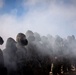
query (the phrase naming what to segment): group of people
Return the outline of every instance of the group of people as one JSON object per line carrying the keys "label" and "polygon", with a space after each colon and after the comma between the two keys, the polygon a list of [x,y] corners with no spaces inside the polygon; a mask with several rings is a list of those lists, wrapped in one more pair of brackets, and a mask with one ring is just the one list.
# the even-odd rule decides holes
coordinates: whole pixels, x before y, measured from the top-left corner
{"label": "group of people", "polygon": [[[76,60],[75,55],[76,55],[74,51],[75,51],[76,45],[75,47],[76,41],[74,36],[68,36],[67,41],[66,39],[62,39],[62,38],[58,36],[55,38],[54,38],[50,35],[49,34],[46,38],[46,36],[40,36],[36,31],[35,33],[29,30],[25,33],[27,34],[19,33],[18,33],[16,37],[16,42],[13,38],[9,37],[6,42],[6,46],[4,50],[0,50],[0,74],[3,75],[49,75],[49,72],[52,71],[53,75],[57,75],[57,74],[61,75],[62,74],[61,72],[65,73],[70,72],[72,67],[70,66],[72,65],[76,66]],[[1,36],[0,38],[0,45],[2,45],[4,41],[3,40]],[[53,63],[53,67],[52,65]]]}

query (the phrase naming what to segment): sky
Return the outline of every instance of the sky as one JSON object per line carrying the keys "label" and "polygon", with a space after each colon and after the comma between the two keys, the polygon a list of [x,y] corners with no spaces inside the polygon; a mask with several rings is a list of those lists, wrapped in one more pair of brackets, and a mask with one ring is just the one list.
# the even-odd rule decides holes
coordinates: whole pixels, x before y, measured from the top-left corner
{"label": "sky", "polygon": [[49,34],[53,36],[58,35],[62,37],[67,37],[69,35],[75,35],[76,37],[76,0],[0,0],[0,36],[2,36],[5,41],[6,41],[8,37],[13,37],[15,39],[17,34],[20,32],[25,33],[26,33],[27,30],[32,30],[33,32],[37,32],[42,35],[46,35]]}

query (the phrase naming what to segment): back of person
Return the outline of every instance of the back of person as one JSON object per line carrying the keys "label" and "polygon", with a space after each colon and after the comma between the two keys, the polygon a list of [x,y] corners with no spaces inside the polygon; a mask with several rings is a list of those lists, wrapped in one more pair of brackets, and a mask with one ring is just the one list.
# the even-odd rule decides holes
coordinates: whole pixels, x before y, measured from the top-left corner
{"label": "back of person", "polygon": [[17,36],[17,40],[16,38],[17,44],[16,43],[17,51],[16,50],[17,57],[17,74],[20,75],[26,75],[27,74],[27,70],[26,66],[27,58],[26,60],[27,56],[27,51],[25,47],[27,45],[28,41],[27,42],[26,37],[23,33],[19,33]]}
{"label": "back of person", "polygon": [[[3,75],[7,75],[7,70],[5,66],[4,65],[4,59],[2,50],[0,48],[0,74]],[[1,38],[3,37],[0,37],[0,44],[1,46],[4,42],[5,41]]]}

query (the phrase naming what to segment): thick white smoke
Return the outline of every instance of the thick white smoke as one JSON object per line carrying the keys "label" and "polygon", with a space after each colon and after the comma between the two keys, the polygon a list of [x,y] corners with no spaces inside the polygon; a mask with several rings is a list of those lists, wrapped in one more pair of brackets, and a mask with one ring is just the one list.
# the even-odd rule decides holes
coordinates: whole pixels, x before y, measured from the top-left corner
{"label": "thick white smoke", "polygon": [[[34,68],[38,68],[43,69],[43,64],[47,65],[52,63],[54,57],[64,58],[68,58],[72,61],[74,62],[76,54],[76,40],[74,35],[70,36],[67,36],[67,38],[61,38],[61,37],[57,35],[58,36],[54,37],[53,36],[48,34],[47,36],[41,36],[39,33],[30,31],[29,29],[26,33],[27,34],[20,33],[17,35],[16,42],[14,39],[10,38],[7,39],[6,47],[3,51],[4,56],[5,66],[7,67],[9,74],[11,71],[11,70],[15,71],[17,70],[21,72],[25,72],[23,71],[25,70],[28,71],[29,71],[29,69],[33,68],[33,72],[34,70],[38,71]],[[44,63],[45,61],[46,63],[46,64]],[[23,69],[21,68],[25,68],[25,69]],[[27,68],[27,70],[26,69],[26,66]],[[11,67],[8,67],[9,66]]]}

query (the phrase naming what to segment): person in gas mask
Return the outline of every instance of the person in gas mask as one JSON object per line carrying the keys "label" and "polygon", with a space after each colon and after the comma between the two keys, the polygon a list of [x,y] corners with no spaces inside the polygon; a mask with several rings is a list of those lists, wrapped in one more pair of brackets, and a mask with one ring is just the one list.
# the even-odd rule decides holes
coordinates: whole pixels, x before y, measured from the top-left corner
{"label": "person in gas mask", "polygon": [[25,75],[27,72],[26,66],[27,60],[27,49],[25,47],[28,43],[28,42],[25,35],[22,33],[18,33],[17,38],[16,36],[17,45],[16,43],[17,50],[16,54],[17,52],[17,65],[18,75]]}

